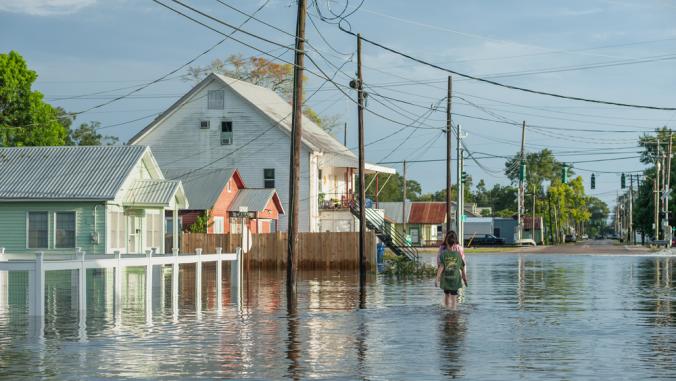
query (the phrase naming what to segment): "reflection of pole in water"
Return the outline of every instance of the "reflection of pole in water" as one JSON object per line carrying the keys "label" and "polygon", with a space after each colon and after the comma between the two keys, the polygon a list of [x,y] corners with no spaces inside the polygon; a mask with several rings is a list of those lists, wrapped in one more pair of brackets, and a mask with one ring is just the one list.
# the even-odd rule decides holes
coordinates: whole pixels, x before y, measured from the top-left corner
{"label": "reflection of pole in water", "polygon": [[518,273],[517,294],[517,298],[519,307],[522,307],[524,302],[525,275],[525,265],[524,260],[522,254],[518,258],[518,268],[517,275]]}
{"label": "reflection of pole in water", "polygon": [[295,381],[301,379],[300,374],[300,367],[299,363],[300,357],[300,345],[298,335],[297,297],[295,289],[287,288],[287,358],[289,361],[287,376]]}
{"label": "reflection of pole in water", "polygon": [[368,346],[367,343],[368,333],[368,329],[366,324],[366,320],[365,311],[359,311],[357,316],[359,322],[356,334],[356,344],[358,367],[358,373],[361,377],[365,377],[366,371],[366,362]]}

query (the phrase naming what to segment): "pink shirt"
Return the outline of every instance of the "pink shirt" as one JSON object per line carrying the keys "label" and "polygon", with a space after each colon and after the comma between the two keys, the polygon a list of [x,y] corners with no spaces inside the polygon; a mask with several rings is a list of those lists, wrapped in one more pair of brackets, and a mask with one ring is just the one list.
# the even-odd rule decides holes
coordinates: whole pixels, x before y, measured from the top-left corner
{"label": "pink shirt", "polygon": [[[449,249],[452,251],[457,251],[460,253],[463,260],[466,264],[466,260],[463,247],[457,244],[455,244]],[[446,245],[442,244],[439,249],[438,251],[437,258],[437,266],[441,265],[440,264],[440,258],[443,251],[446,247]]]}

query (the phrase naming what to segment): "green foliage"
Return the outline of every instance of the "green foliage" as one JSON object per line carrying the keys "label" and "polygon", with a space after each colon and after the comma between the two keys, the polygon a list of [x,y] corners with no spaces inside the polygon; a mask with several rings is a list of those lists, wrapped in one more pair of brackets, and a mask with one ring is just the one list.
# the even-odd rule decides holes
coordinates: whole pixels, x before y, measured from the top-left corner
{"label": "green foliage", "polygon": [[645,134],[639,138],[639,146],[643,148],[641,155],[640,161],[645,164],[649,164],[654,165],[657,158],[657,142],[660,141],[660,151],[662,155],[665,151],[670,138],[670,130],[666,127],[659,128],[655,130],[656,136]]}
{"label": "green foliage", "polygon": [[435,277],[437,270],[435,266],[422,262],[412,261],[404,257],[394,256],[385,256],[385,267],[383,274],[389,276],[408,277],[406,276],[419,277]]}
{"label": "green foliage", "polygon": [[32,90],[32,85],[37,78],[37,73],[29,69],[26,62],[20,54],[11,50],[8,54],[0,54],[0,146],[33,146],[64,145],[68,137],[68,129],[61,121],[64,115],[58,110],[43,101],[43,96],[40,92]]}
{"label": "green foliage", "polygon": [[[379,196],[379,201],[385,202],[392,201],[402,201],[403,197],[403,176],[394,173],[384,186],[381,186],[381,190]],[[407,199],[414,201],[418,201],[421,193],[421,184],[414,180],[407,179]],[[371,183],[375,175],[366,175],[366,184],[374,184],[366,191],[366,198],[375,199],[375,182]],[[385,181],[383,176],[381,174],[379,180],[381,184]]]}
{"label": "green foliage", "polygon": [[[528,189],[532,189],[534,185],[540,194],[543,192],[543,181],[555,182],[558,178],[559,182],[562,171],[563,163],[558,161],[549,149],[544,149],[540,152],[528,153],[525,156],[527,177],[526,175],[526,182],[528,185]],[[520,154],[518,153],[513,157],[505,162],[505,173],[512,182],[514,184],[518,183],[519,176]],[[575,173],[569,167],[567,175],[571,176]]]}
{"label": "green foliage", "polygon": [[193,224],[189,228],[190,232],[195,233],[207,233],[208,227],[213,226],[213,221],[211,212],[207,211],[198,216]]}
{"label": "green foliage", "polygon": [[92,146],[99,145],[113,145],[118,143],[119,138],[112,136],[104,136],[96,131],[100,128],[100,122],[95,122],[93,121],[89,123],[83,123],[76,129],[70,131],[68,145]]}
{"label": "green foliage", "polygon": [[512,186],[503,186],[496,184],[490,189],[486,189],[484,180],[480,180],[473,197],[478,206],[490,206],[496,216],[505,217],[503,216],[510,217],[516,213],[517,205],[517,188]]}

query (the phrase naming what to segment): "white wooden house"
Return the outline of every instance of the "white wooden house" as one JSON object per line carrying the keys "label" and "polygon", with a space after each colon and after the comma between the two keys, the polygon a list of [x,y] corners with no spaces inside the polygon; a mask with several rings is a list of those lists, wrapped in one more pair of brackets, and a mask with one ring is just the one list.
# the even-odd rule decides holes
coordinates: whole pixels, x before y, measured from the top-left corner
{"label": "white wooden house", "polygon": [[[276,188],[285,209],[288,210],[291,113],[291,105],[272,90],[243,81],[212,73],[193,88],[130,140],[129,144],[150,146],[160,166],[173,172],[212,168],[236,168],[248,186],[256,188]],[[345,146],[307,118],[303,117],[303,131],[301,153],[301,171],[299,225],[301,231],[345,230],[346,226],[354,226],[353,218],[346,206],[354,192],[355,176],[358,163],[356,156]],[[392,174],[396,171],[390,168],[366,164],[367,173],[378,172]],[[283,232],[287,229],[287,216],[280,216],[279,227]]]}

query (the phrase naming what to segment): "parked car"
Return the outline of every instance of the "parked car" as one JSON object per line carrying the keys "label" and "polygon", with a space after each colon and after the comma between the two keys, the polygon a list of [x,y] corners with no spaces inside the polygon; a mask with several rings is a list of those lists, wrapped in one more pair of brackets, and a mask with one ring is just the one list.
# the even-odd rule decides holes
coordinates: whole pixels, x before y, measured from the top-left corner
{"label": "parked car", "polygon": [[606,238],[603,235],[599,234],[595,236],[596,241],[597,240],[602,240]]}
{"label": "parked car", "polygon": [[576,242],[576,238],[575,235],[569,234],[567,235],[565,235],[564,241],[567,242]]}
{"label": "parked car", "polygon": [[584,235],[581,235],[581,240],[588,240],[589,238],[590,237],[586,234],[582,234]]}
{"label": "parked car", "polygon": [[503,238],[498,238],[493,235],[489,234],[480,235],[471,237],[465,239],[465,247],[478,246],[495,246],[504,245],[505,241]]}

